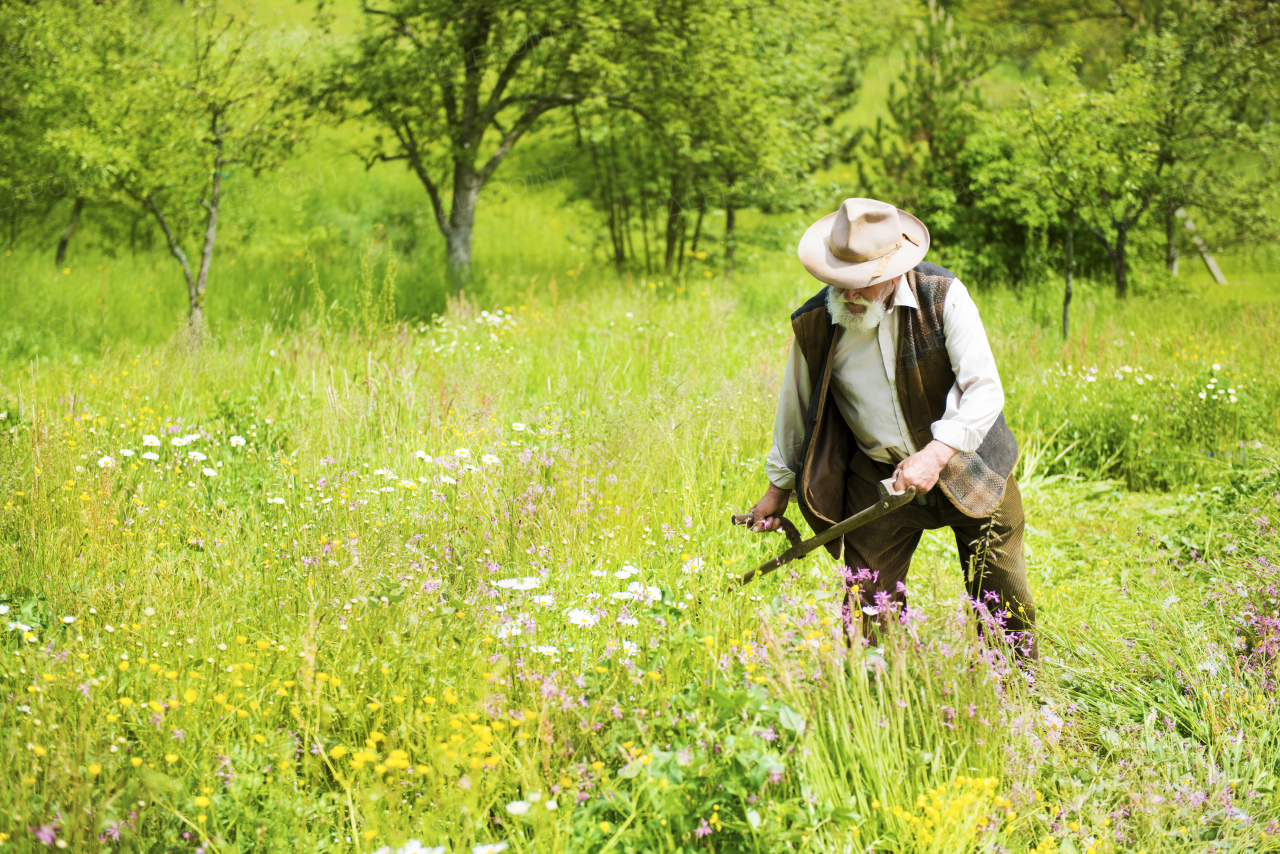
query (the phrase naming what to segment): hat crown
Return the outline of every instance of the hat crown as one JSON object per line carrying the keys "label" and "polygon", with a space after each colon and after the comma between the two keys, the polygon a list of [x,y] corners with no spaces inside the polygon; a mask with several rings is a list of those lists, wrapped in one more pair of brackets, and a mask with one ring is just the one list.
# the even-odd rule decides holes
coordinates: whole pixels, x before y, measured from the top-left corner
{"label": "hat crown", "polygon": [[901,240],[903,233],[897,207],[874,199],[852,198],[843,202],[832,224],[829,241],[832,252],[838,257],[851,259],[870,259]]}

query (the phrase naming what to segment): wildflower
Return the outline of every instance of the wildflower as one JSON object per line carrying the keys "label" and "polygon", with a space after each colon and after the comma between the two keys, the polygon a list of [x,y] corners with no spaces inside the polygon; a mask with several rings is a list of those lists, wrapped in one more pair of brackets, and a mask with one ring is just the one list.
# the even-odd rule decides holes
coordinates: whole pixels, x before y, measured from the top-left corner
{"label": "wildflower", "polygon": [[69,625],[75,622],[76,617],[69,615],[62,618],[62,622]]}
{"label": "wildflower", "polygon": [[108,468],[116,466],[116,461],[110,456],[102,456],[96,463],[102,468]]}
{"label": "wildflower", "polygon": [[514,578],[502,579],[496,582],[496,586],[506,589],[522,590],[521,591],[532,589],[540,585],[541,579],[535,576],[526,576],[522,578]]}
{"label": "wildflower", "polygon": [[455,449],[454,454],[458,457],[464,459],[469,458],[471,454],[470,450],[464,447],[459,448]]}
{"label": "wildflower", "polygon": [[96,763],[92,763],[87,766],[87,771],[91,776],[95,776],[101,773],[102,768],[101,764]]}
{"label": "wildflower", "polygon": [[553,656],[558,653],[558,647],[551,645],[539,645],[532,648],[534,651],[544,655]]}
{"label": "wildflower", "polygon": [[213,477],[217,475],[217,473],[215,469],[209,467],[205,467],[201,470],[203,474],[208,477]]}
{"label": "wildflower", "polygon": [[133,456],[135,452],[130,449],[120,449],[119,453],[123,456],[127,457],[129,456]]}
{"label": "wildflower", "polygon": [[184,437],[175,437],[170,440],[170,444],[173,446],[178,447],[184,446],[188,440]]}
{"label": "wildflower", "polygon": [[699,827],[694,832],[696,837],[701,838],[711,834],[713,832],[712,829],[705,818],[703,818]]}
{"label": "wildflower", "polygon": [[517,816],[522,816],[527,813],[531,806],[530,802],[522,800],[517,800],[506,805],[506,810],[511,814]]}
{"label": "wildflower", "polygon": [[472,854],[499,854],[508,848],[508,843],[503,841],[495,843],[485,844],[474,846],[472,850]]}
{"label": "wildflower", "polygon": [[545,807],[548,811],[554,811],[558,808],[558,804],[556,800],[551,799],[546,802]]}
{"label": "wildflower", "polygon": [[206,455],[198,451],[192,451],[187,454],[188,458],[197,461],[197,462],[204,461],[207,459]]}
{"label": "wildflower", "polygon": [[232,446],[237,447],[242,446],[246,444],[246,440],[242,436],[236,435],[230,436],[229,442]]}
{"label": "wildflower", "polygon": [[581,627],[586,628],[593,626],[597,623],[599,618],[591,612],[584,609],[577,608],[573,608],[566,615],[570,624]]}
{"label": "wildflower", "polygon": [[276,496],[269,499],[268,500],[269,503],[284,505],[285,501],[283,497]]}
{"label": "wildflower", "polygon": [[526,430],[526,425],[521,422],[512,422],[512,429],[518,432],[522,432]]}
{"label": "wildflower", "polygon": [[151,452],[146,452],[141,455],[142,460],[143,459],[154,461],[158,460],[159,458],[158,454]]}
{"label": "wildflower", "polygon": [[614,573],[615,577],[622,579],[626,579],[639,573],[639,569],[631,565],[627,564]]}
{"label": "wildflower", "polygon": [[147,447],[159,447],[161,443],[160,439],[154,435],[147,434],[143,436],[142,444]]}
{"label": "wildflower", "polygon": [[486,454],[481,457],[482,462],[486,465],[492,465],[500,462],[499,458],[491,454]]}

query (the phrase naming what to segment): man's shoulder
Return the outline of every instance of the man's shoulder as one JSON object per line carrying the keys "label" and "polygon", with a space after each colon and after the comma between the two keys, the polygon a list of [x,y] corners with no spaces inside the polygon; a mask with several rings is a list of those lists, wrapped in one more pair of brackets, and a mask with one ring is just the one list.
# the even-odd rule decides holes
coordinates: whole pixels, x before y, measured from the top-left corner
{"label": "man's shoulder", "polygon": [[936,280],[942,280],[951,281],[957,278],[956,274],[939,265],[928,262],[922,262],[912,269],[916,274],[918,278],[926,278]]}
{"label": "man's shoulder", "polygon": [[794,321],[798,319],[802,316],[818,309],[826,310],[827,306],[827,286],[824,285],[817,293],[791,314],[791,320]]}

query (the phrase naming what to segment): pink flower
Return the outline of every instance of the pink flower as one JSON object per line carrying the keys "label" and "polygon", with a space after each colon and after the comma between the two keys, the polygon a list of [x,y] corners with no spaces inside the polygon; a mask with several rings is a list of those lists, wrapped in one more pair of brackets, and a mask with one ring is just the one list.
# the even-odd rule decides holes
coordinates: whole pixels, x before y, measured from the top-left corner
{"label": "pink flower", "polygon": [[711,834],[713,831],[705,818],[701,819],[701,825],[694,832],[696,837],[701,838]]}

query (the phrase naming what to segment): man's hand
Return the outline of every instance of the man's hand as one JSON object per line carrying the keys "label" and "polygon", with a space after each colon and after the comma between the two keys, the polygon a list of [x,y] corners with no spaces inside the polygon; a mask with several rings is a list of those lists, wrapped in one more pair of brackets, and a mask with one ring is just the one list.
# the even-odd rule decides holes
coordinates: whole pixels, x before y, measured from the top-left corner
{"label": "man's hand", "polygon": [[781,526],[781,518],[786,508],[789,498],[790,491],[781,489],[771,483],[763,497],[749,511],[747,524],[752,532],[766,532],[778,530]]}
{"label": "man's hand", "polygon": [[953,448],[940,441],[935,439],[918,452],[900,462],[895,470],[894,489],[902,492],[909,486],[914,486],[918,494],[928,493],[935,484],[942,469],[957,451]]}

